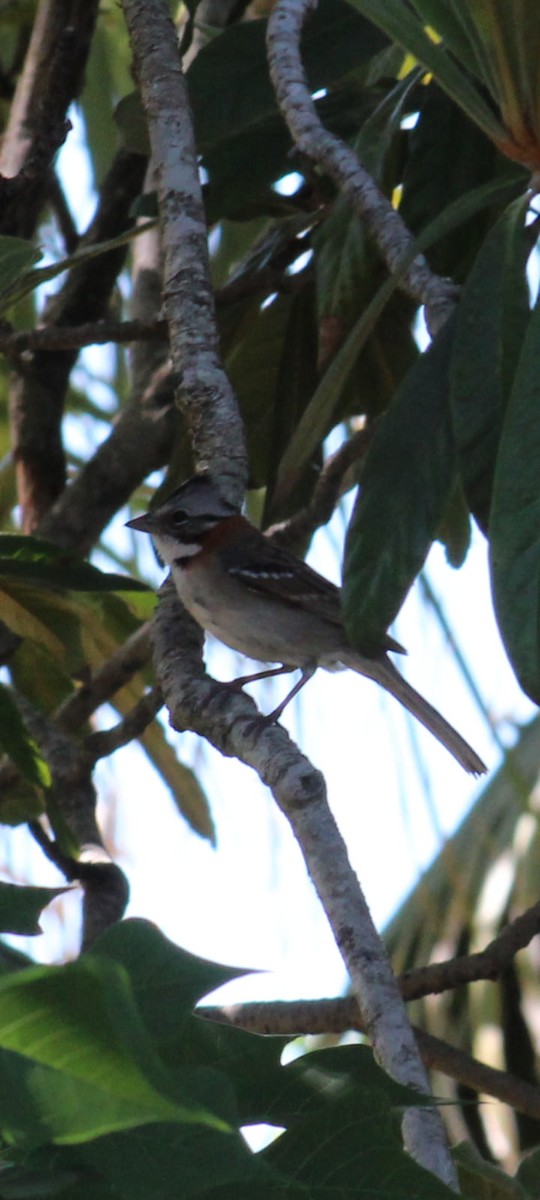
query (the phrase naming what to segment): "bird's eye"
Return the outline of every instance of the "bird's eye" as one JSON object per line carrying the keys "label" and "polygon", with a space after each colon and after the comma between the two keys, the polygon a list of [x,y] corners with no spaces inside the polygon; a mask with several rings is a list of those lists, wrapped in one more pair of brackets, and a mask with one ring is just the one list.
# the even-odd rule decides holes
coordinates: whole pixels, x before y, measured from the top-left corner
{"label": "bird's eye", "polygon": [[178,510],[171,514],[169,518],[170,525],[175,528],[183,525],[187,519],[187,514],[182,510]]}

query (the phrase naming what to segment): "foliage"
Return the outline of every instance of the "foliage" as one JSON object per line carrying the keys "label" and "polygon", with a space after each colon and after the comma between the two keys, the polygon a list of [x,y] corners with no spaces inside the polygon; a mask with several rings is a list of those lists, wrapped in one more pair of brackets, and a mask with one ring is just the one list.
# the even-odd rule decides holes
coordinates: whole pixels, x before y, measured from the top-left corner
{"label": "foliage", "polygon": [[[366,428],[368,456],[344,467],[331,503],[360,477],[362,483],[346,537],[343,608],[351,639],[364,652],[376,651],[438,538],[455,566],[464,561],[472,519],[489,541],[492,588],[501,637],[524,692],[536,702],[540,698],[539,479],[540,301],[528,289],[539,223],[530,188],[540,167],[539,15],[537,1],[467,3],[463,0],[322,0],[305,29],[302,52],[319,119],[356,150],[379,188],[398,207],[415,239],[392,274],[347,198],[323,171],[298,153],[279,110],[266,65],[265,20],[253,4],[223,28],[206,23],[203,0],[176,14],[188,58],[187,79],[202,170],[223,359],[239,401],[249,451],[249,484],[266,523],[289,521],[312,500],[328,433]],[[76,100],[97,199],[95,219],[79,230],[52,161],[66,127],[54,108],[63,75],[47,81],[31,112],[49,116],[48,137],[11,174],[0,156],[0,447],[0,508],[6,532],[0,538],[0,749],[0,818],[4,824],[28,824],[55,863],[89,895],[117,877],[110,862],[87,863],[82,848],[101,843],[95,816],[95,762],[137,736],[195,835],[214,839],[210,804],[195,773],[175,756],[158,721],[146,632],[155,598],[138,573],[132,543],[106,531],[117,514],[147,506],[149,477],[158,469],[165,490],[189,473],[193,458],[184,416],[175,410],[159,299],[158,257],[149,271],[137,256],[157,238],[144,113],[132,86],[130,51],[120,5],[103,4]],[[187,1197],[434,1197],[451,1194],[401,1150],[396,1113],[412,1098],[378,1070],[366,1046],[328,1047],[281,1065],[286,1039],[266,1039],[193,1016],[193,1005],[236,972],[180,952],[145,922],[118,922],[72,964],[40,968],[4,947],[0,954],[0,1198]],[[521,818],[533,812],[539,747],[527,730],[503,778],[484,794],[447,854],[433,866],[387,932],[396,963],[409,970],[444,941],[456,954],[472,946],[476,908],[490,869],[509,853],[533,874],[537,836],[520,859],[514,843]],[[6,147],[12,143],[37,5],[26,2],[0,11],[0,107]],[[406,283],[417,254],[462,288],[453,312],[423,352],[414,334],[419,305]],[[464,1148],[458,1153],[463,1191],[467,1196],[538,1195],[538,1151],[511,1178]],[[43,908],[63,889],[21,887],[0,883],[0,931],[33,936]],[[532,1043],[521,1006],[526,970],[515,994],[506,987],[505,1067],[518,1062],[516,1028],[532,1058]],[[239,1130],[263,1122],[285,1131],[262,1152],[251,1153]],[[478,1015],[457,1001],[445,1024],[463,1044]],[[524,886],[507,894],[490,932],[535,896]],[[84,346],[109,343],[110,380],[105,383]],[[535,1146],[539,1132],[518,1119],[515,1152]],[[94,722],[107,702],[118,722],[107,742]],[[479,1117],[470,1138],[489,1155]],[[125,332],[131,303],[143,325]],[[79,38],[80,12],[61,36]]]}
{"label": "foliage", "polygon": [[[280,1065],[285,1038],[265,1039],[203,1020],[191,1010],[206,992],[234,976],[235,971],[181,952],[145,921],[129,921],[102,936],[89,954],[69,966],[7,971],[0,983],[0,1052],[3,1078],[10,1080],[0,1105],[1,1134],[5,1144],[1,1191],[7,1196],[39,1194],[40,1186],[55,1195],[112,1196],[248,1196],[255,1187],[264,1197],[378,1194],[382,1178],[386,1196],[448,1197],[451,1193],[410,1160],[400,1147],[395,1115],[401,1105],[421,1100],[387,1079],[365,1046],[325,1049]],[[267,1149],[253,1156],[237,1128],[262,1122],[286,1131]]]}

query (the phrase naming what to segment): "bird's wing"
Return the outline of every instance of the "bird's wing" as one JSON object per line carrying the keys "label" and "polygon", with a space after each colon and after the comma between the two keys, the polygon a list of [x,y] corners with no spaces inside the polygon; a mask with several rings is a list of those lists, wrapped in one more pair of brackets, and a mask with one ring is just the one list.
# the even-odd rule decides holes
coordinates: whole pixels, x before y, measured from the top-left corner
{"label": "bird's wing", "polygon": [[220,548],[220,555],[227,570],[250,590],[278,597],[284,602],[308,611],[315,609],[321,616],[335,624],[341,624],[340,595],[337,587],[283,547],[275,545],[265,536],[254,530],[254,537],[242,545],[229,544]]}
{"label": "bird's wing", "polygon": [[[286,603],[317,615],[335,625],[342,626],[343,622],[340,599],[340,589],[285,548],[277,545],[253,528],[249,543],[244,539],[243,545],[232,542],[219,548],[224,567],[250,590],[279,598]],[[404,652],[403,648],[390,637],[385,637],[382,649]]]}

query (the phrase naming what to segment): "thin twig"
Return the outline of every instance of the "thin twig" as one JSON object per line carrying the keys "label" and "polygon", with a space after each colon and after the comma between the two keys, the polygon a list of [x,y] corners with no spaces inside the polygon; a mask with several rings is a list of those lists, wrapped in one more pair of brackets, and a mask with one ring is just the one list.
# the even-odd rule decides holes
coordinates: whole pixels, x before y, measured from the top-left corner
{"label": "thin twig", "polygon": [[[247,1003],[229,1006],[202,1006],[195,1011],[204,1018],[262,1034],[283,1036],[337,1034],[353,1029],[363,1032],[364,1026],[354,997],[326,1000]],[[417,1027],[413,1027],[419,1050],[426,1068],[437,1070],[480,1093],[485,1093],[536,1119],[540,1119],[540,1089],[510,1073],[490,1067],[461,1050]]]}
{"label": "thin twig", "polygon": [[150,662],[150,642],[149,623],[146,622],[122,645],[109,658],[91,677],[66,699],[56,711],[54,718],[60,729],[67,733],[73,732],[82,726],[101,705],[112,698],[139,671]]}
{"label": "thin twig", "polygon": [[478,980],[494,980],[502,973],[519,951],[525,948],[540,931],[540,901],[514,919],[483,951],[433,964],[404,973],[400,978],[402,993],[407,1000],[417,999],[427,995],[438,994]]}
{"label": "thin twig", "polygon": [[143,695],[121,721],[108,730],[96,731],[88,735],[83,744],[86,751],[94,763],[100,758],[108,756],[135,739],[140,737],[151,723],[163,705],[163,698],[159,688],[153,688]]}
{"label": "thin twig", "polygon": [[7,354],[19,354],[26,350],[52,352],[60,350],[74,350],[89,346],[111,343],[129,343],[136,340],[144,341],[168,338],[166,320],[158,318],[152,321],[124,321],[104,319],[75,326],[48,326],[20,332],[10,331],[0,332],[0,351]]}
{"label": "thin twig", "polygon": [[[375,430],[375,422],[353,433],[334,454],[329,457],[324,464],[317,481],[310,502],[286,521],[273,525],[266,529],[265,534],[281,545],[292,547],[302,543],[330,520],[343,489],[344,476],[351,466],[361,464],[370,446]],[[357,478],[350,481],[350,488],[358,482]]]}
{"label": "thin twig", "polygon": [[[324,170],[348,199],[352,207],[374,239],[392,274],[401,264],[415,241],[399,214],[362,165],[354,151],[337,137],[325,130],[320,121],[308,87],[301,59],[299,43],[304,22],[316,6],[318,0],[278,0],[269,17],[267,37],[269,67],[278,102],[293,139],[301,153]],[[453,282],[433,274],[423,256],[417,255],[404,278],[404,286],[413,298],[426,306],[426,319],[431,332],[435,333],[444,323],[455,304],[457,291]]]}

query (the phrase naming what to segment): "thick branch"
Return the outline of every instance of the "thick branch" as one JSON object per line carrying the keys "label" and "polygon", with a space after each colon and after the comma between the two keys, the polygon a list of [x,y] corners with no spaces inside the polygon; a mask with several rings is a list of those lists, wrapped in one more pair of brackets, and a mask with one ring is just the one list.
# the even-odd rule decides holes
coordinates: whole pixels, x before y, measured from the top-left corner
{"label": "thick branch", "polygon": [[206,225],[186,83],[180,65],[175,29],[165,0],[122,0],[133,49],[134,61],[149,129],[161,217],[164,261],[164,306],[169,326],[173,363],[179,382],[178,399],[190,429],[196,461],[212,468],[225,494],[240,504],[247,472],[243,429],[234,395],[220,360],[214,306],[208,260]]}
{"label": "thick branch", "polygon": [[[66,473],[61,431],[64,402],[69,376],[77,355],[72,349],[53,352],[27,350],[17,359],[11,387],[10,408],[13,433],[13,451],[17,465],[19,499],[23,512],[23,528],[31,533],[64,488]],[[127,252],[126,247],[121,247],[72,270],[60,291],[50,301],[45,316],[46,325],[74,324],[103,316],[108,305],[111,291]],[[83,241],[83,245],[93,245],[127,230],[134,222],[129,212],[134,198],[139,194],[144,177],[145,161],[141,156],[119,151],[104,182],[96,215]]]}
{"label": "thick branch", "polygon": [[87,554],[110,520],[150,472],[163,466],[168,461],[177,423],[181,418],[173,409],[173,390],[170,367],[166,366],[157,371],[143,396],[134,398],[121,413],[108,438],[100,445],[91,459],[79,472],[73,482],[64,491],[40,524],[39,534],[61,546],[77,550],[82,555]]}
{"label": "thick branch", "polygon": [[[270,72],[280,107],[296,145],[306,157],[320,166],[349,200],[353,209],[375,241],[390,271],[396,270],[412,247],[414,240],[399,214],[362,165],[355,152],[338,138],[323,128],[310,94],[302,64],[299,45],[303,25],[308,15],[316,6],[317,0],[278,0],[269,17],[267,41]],[[450,281],[437,276],[432,272],[423,256],[416,256],[405,277],[404,285],[413,298],[426,306],[426,319],[432,334],[436,333],[452,311],[456,297],[456,289]]]}
{"label": "thick branch", "polygon": [[40,0],[37,10],[23,70],[18,81],[7,127],[3,135],[0,153],[0,174],[5,177],[0,185],[0,227],[2,234],[31,237],[48,191],[52,164],[69,128],[67,114],[69,107],[80,91],[98,9],[98,0]]}
{"label": "thick branch", "polygon": [[[386,951],[375,928],[359,884],[349,863],[346,848],[327,803],[323,777],[294,746],[283,727],[265,724],[249,698],[207,678],[201,660],[201,631],[182,609],[170,584],[161,590],[154,628],[156,673],[175,729],[190,729],[208,738],[224,755],[233,756],[255,769],[263,782],[272,790],[275,800],[290,823],[350,975],[352,989],[363,1014],[378,1060],[393,1079],[429,1093],[429,1084]],[[434,1110],[409,1109],[405,1117],[407,1146],[416,1151],[420,1144],[423,1164],[456,1186],[450,1158],[446,1162],[446,1141],[440,1115]]]}
{"label": "thick branch", "polygon": [[[87,946],[98,934],[122,916],[128,897],[128,886],[122,872],[110,858],[103,844],[95,816],[96,794],[92,779],[92,758],[83,747],[77,746],[62,732],[50,718],[34,709],[23,696],[18,696],[18,703],[28,730],[39,746],[50,768],[53,781],[51,801],[82,851],[80,856],[83,866],[76,872],[84,891],[83,914],[83,946]],[[75,878],[75,868],[71,867],[68,878]]]}

